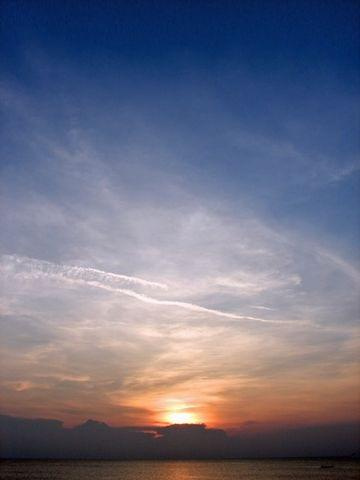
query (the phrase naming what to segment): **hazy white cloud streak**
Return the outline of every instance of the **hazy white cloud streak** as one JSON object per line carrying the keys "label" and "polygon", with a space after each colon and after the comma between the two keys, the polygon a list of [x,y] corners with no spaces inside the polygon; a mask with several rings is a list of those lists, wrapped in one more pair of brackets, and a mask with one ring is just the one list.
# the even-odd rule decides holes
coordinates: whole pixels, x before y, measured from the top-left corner
{"label": "hazy white cloud streak", "polygon": [[41,260],[15,255],[4,255],[3,258],[5,268],[8,272],[20,269],[21,273],[25,275],[28,274],[35,276],[39,275],[46,276],[52,276],[63,277],[75,280],[78,279],[82,281],[89,282],[94,281],[106,284],[126,284],[139,285],[145,287],[152,287],[164,289],[168,288],[166,284],[146,280],[138,277],[130,276],[108,272],[92,268],[76,266],[63,265]]}
{"label": "hazy white cloud streak", "polygon": [[30,278],[36,279],[46,277],[55,278],[79,284],[83,284],[132,297],[145,303],[163,306],[177,307],[200,313],[206,313],[236,320],[243,320],[270,323],[292,323],[287,321],[269,320],[258,317],[237,314],[214,309],[207,308],[196,304],[174,300],[163,300],[154,298],[127,288],[122,288],[115,286],[122,282],[135,285],[155,287],[166,289],[167,287],[165,284],[149,281],[136,277],[121,275],[85,267],[78,267],[56,264],[51,262],[14,255],[4,255],[2,258],[2,263],[1,267],[4,274],[12,274],[21,277],[25,279]]}

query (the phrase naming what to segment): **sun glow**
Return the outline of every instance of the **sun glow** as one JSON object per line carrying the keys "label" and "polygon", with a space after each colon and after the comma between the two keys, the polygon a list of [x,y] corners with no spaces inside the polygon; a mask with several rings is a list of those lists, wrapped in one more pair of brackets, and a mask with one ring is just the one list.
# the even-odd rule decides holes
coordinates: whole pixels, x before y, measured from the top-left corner
{"label": "sun glow", "polygon": [[179,411],[172,411],[174,412],[169,412],[166,416],[166,421],[172,424],[184,424],[199,423],[199,420],[195,414],[189,412]]}

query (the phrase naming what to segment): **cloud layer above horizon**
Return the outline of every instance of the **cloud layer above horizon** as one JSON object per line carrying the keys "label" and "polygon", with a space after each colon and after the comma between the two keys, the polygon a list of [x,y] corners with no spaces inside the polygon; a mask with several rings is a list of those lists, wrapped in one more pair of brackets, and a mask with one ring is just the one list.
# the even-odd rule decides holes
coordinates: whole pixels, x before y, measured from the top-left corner
{"label": "cloud layer above horizon", "polygon": [[[1,261],[2,413],[33,417],[53,417],[74,425],[90,417],[118,425],[162,424],[170,411],[189,412],[199,421],[228,428],[246,425],[285,425],[352,421],[358,418],[358,327],[360,274],[358,252],[358,180],[359,174],[355,74],[350,42],[337,45],[344,50],[340,58],[323,39],[319,41],[318,59],[300,50],[297,63],[287,56],[285,44],[271,45],[273,54],[282,52],[284,61],[263,60],[264,45],[243,44],[233,24],[230,44],[214,47],[213,55],[200,43],[175,48],[176,27],[166,50],[144,51],[146,40],[136,31],[127,45],[118,26],[121,17],[133,19],[128,7],[109,6],[109,17],[96,19],[97,7],[89,7],[88,26],[99,40],[95,48],[86,32],[69,47],[64,33],[77,37],[80,27],[69,21],[59,28],[48,11],[14,2],[4,29],[8,44],[12,45],[14,29],[19,37],[0,84],[4,123],[2,144]],[[338,24],[342,38],[352,37],[352,21],[343,12]],[[240,27],[249,14],[236,7],[225,19],[237,14]],[[299,39],[309,34],[298,18],[296,25]],[[229,47],[243,45],[250,58]],[[105,38],[101,33],[103,23],[110,30]],[[210,39],[222,33],[201,32]],[[317,20],[319,31],[327,30],[321,20]],[[188,35],[194,25],[183,26]],[[303,53],[309,64],[302,64]]]}

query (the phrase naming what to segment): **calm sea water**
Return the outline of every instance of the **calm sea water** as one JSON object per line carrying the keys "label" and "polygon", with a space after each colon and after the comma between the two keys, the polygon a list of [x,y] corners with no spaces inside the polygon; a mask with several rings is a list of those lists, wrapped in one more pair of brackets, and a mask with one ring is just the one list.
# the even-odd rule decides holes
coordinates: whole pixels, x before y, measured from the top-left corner
{"label": "calm sea water", "polygon": [[[274,480],[288,479],[297,480],[360,480],[360,463],[355,461],[327,460],[241,460],[231,461],[226,461],[3,461],[0,465],[0,479],[5,480],[144,480]],[[332,468],[321,468],[322,465],[332,465]]]}

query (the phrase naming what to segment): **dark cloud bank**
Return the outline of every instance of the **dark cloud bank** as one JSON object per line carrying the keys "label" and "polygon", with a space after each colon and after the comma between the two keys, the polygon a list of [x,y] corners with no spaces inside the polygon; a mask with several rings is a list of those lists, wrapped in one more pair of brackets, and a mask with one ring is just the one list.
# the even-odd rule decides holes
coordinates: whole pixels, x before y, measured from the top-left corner
{"label": "dark cloud bank", "polygon": [[276,457],[307,456],[358,456],[360,444],[360,425],[348,424],[291,428],[263,433],[245,431],[231,437],[223,430],[208,428],[204,425],[173,425],[165,427],[110,427],[104,423],[90,420],[73,428],[64,428],[61,421],[42,419],[25,419],[0,414],[1,448],[1,458],[47,458],[62,459],[67,458],[110,459],[146,459],[169,458],[176,459]]}

